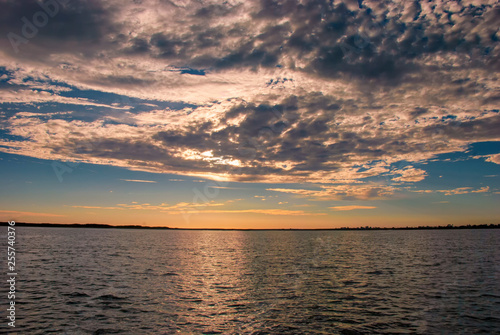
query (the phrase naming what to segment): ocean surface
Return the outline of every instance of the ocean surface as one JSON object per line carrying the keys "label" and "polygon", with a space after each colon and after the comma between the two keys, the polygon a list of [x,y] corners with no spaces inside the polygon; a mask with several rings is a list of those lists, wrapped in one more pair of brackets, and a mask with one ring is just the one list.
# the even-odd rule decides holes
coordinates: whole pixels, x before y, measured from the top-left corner
{"label": "ocean surface", "polygon": [[[4,313],[0,332],[13,334],[366,334],[500,334],[500,230],[490,229],[467,230],[369,231],[176,231],[16,227],[16,253],[17,259],[16,329],[8,328]],[[0,288],[3,314],[7,306],[5,279]],[[6,227],[1,227],[1,250],[6,250]],[[2,276],[6,277],[5,264],[2,264]]]}

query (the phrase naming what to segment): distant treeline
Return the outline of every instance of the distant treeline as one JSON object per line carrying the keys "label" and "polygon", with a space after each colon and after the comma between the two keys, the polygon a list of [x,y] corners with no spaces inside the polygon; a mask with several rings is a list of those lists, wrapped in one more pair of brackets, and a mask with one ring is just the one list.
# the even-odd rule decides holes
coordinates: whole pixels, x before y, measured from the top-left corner
{"label": "distant treeline", "polygon": [[495,224],[465,225],[456,226],[451,224],[444,226],[419,226],[409,227],[411,226],[403,227],[390,227],[392,228],[374,227],[368,226],[355,228],[349,227],[342,227],[337,230],[412,230],[435,229],[481,229],[500,228],[500,224]]}
{"label": "distant treeline", "polygon": [[[75,228],[85,228],[120,229],[172,229],[168,227],[156,227],[136,225],[116,225],[100,224],[90,223],[82,224],[76,223],[70,224],[48,223],[35,223],[17,222],[16,220],[15,226],[17,227],[21,226],[30,227],[52,227]],[[7,225],[7,222],[1,222],[2,225]]]}
{"label": "distant treeline", "polygon": [[[173,230],[242,230],[246,231],[255,230],[284,230],[289,231],[312,230],[404,230],[445,229],[483,229],[500,228],[500,224],[495,224],[465,225],[455,226],[451,224],[444,226],[421,226],[409,227],[411,226],[403,227],[373,227],[369,226],[359,227],[324,228],[316,229],[238,229],[206,228],[177,228],[152,226],[130,225],[119,225],[97,224],[93,223],[81,224],[76,223],[72,224],[46,223],[36,223],[16,222],[14,226],[37,227],[53,227],[76,228],[88,228],[111,229],[157,229],[164,230],[168,229]],[[8,225],[8,222],[1,222],[1,225]]]}

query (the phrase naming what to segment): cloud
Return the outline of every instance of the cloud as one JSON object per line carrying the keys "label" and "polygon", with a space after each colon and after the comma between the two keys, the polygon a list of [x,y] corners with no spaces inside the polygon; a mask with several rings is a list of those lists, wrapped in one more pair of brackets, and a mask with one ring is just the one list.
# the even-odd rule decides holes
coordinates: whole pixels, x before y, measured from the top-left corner
{"label": "cloud", "polygon": [[427,174],[425,170],[419,169],[417,169],[413,167],[406,167],[402,169],[397,169],[390,172],[395,175],[400,175],[400,176],[392,179],[393,181],[400,182],[416,182],[424,180]]}
{"label": "cloud", "polygon": [[[500,55],[496,25],[500,16],[497,3],[489,1],[437,2],[379,1],[374,0],[337,2],[314,0],[307,4],[275,1],[159,1],[147,0],[130,2],[73,0],[64,5],[60,4],[57,13],[16,51],[6,37],[0,41],[0,123],[5,132],[0,139],[0,151],[45,159],[119,166],[134,170],[220,180],[248,182],[325,184],[316,190],[275,187],[275,191],[320,199],[366,200],[392,197],[401,183],[415,183],[426,179],[427,171],[417,167],[443,153],[465,152],[471,144],[481,141],[500,141],[499,86],[497,78]],[[42,9],[37,1],[16,2],[0,0],[4,14],[0,14],[0,33],[22,35],[23,16],[31,20]],[[370,184],[370,179],[384,176],[387,185]],[[487,162],[499,163],[497,154],[488,156]],[[407,162],[406,167],[395,167],[397,162]],[[442,190],[452,195],[461,190]]]}
{"label": "cloud", "polygon": [[183,211],[173,211],[168,214],[200,214],[204,213],[209,214],[222,214],[220,213],[229,214],[234,214],[251,213],[269,215],[292,216],[322,216],[327,214],[325,213],[321,213],[307,212],[299,210],[270,209],[247,209],[243,210],[190,210],[182,212]]}
{"label": "cloud", "polygon": [[157,205],[153,205],[148,203],[140,204],[134,202],[130,204],[118,204],[114,207],[102,206],[85,206],[75,205],[70,207],[76,208],[91,209],[116,210],[134,210],[157,211],[173,215],[207,214],[235,214],[250,213],[270,215],[303,216],[312,215],[310,216],[325,215],[327,214],[323,213],[306,212],[301,210],[269,209],[208,209],[212,207],[220,207],[241,199],[237,199],[235,200],[230,200],[225,203],[208,202],[206,203],[193,203],[181,202],[176,204],[170,205],[164,203]]}
{"label": "cloud", "polygon": [[[309,6],[273,1],[255,1],[215,3],[211,2],[193,2],[180,6],[174,5],[170,2],[144,1],[140,3],[106,2],[75,0],[59,8],[58,12],[39,33],[20,49],[25,61],[34,61],[31,57],[37,51],[39,65],[53,66],[57,76],[94,89],[115,88],[132,91],[133,86],[146,87],[135,94],[163,94],[167,85],[172,96],[172,87],[179,86],[187,96],[218,93],[219,98],[236,80],[236,73],[248,81],[248,76],[259,71],[272,75],[280,69],[290,69],[293,74],[332,79],[348,76],[389,81],[432,68],[434,59],[450,54],[459,56],[449,59],[457,65],[467,65],[468,54],[473,52],[481,66],[495,66],[498,53],[495,43],[495,24],[498,14],[495,5],[484,3],[458,6],[460,11],[452,11],[445,5],[418,5],[402,1],[385,1],[383,7],[375,1],[333,3],[321,0],[312,1]],[[36,1],[29,1],[21,6],[9,1],[3,0],[6,15],[0,27],[3,37],[9,32],[21,33],[22,17],[30,17],[41,9]],[[14,53],[9,42],[5,38],[3,50],[12,57]],[[201,84],[210,90],[193,90],[193,84]],[[245,86],[244,81],[238,81],[239,85]]]}
{"label": "cloud", "polygon": [[226,203],[217,203],[213,201],[212,202],[200,203],[195,203],[181,202],[171,205],[163,203],[158,205],[152,205],[148,203],[140,204],[118,204],[119,208],[131,210],[150,210],[163,212],[174,213],[183,213],[192,210],[197,210],[201,208],[210,207],[215,207],[224,206]]}
{"label": "cloud", "polygon": [[485,186],[487,187],[481,187],[481,188],[476,190],[472,190],[471,193],[486,193],[490,191],[490,190],[489,186]]}
{"label": "cloud", "polygon": [[234,187],[220,186],[213,186],[211,185],[206,187],[210,188],[223,189],[242,189],[238,187]]}
{"label": "cloud", "polygon": [[[70,47],[87,48],[87,53],[101,51],[106,58],[143,58],[175,65],[182,68],[187,65],[220,70],[235,68],[271,68],[281,64],[318,75],[332,77],[345,74],[394,77],[405,71],[416,71],[412,65],[415,58],[442,52],[466,53],[472,49],[485,54],[492,63],[497,50],[490,51],[491,55],[484,52],[495,43],[490,37],[495,34],[494,24],[498,16],[495,6],[484,3],[480,6],[460,4],[452,10],[445,4],[426,5],[397,1],[385,1],[383,8],[375,1],[333,3],[321,0],[312,1],[309,6],[271,1],[255,1],[215,3],[210,1],[202,3],[191,2],[178,6],[168,2],[144,1],[137,3],[82,1],[74,0],[60,10],[39,33],[26,45],[27,51],[38,50],[42,55],[71,51]],[[29,17],[41,9],[35,1],[29,1],[21,6],[4,0],[7,14],[0,29],[3,35],[11,31],[20,33],[20,17]],[[74,41],[82,41],[82,46],[75,45]],[[58,41],[57,49],[49,51]],[[443,19],[443,12],[449,14]]]}
{"label": "cloud", "polygon": [[334,185],[330,186],[322,186],[317,190],[298,189],[276,188],[270,188],[266,190],[270,191],[293,194],[302,197],[310,197],[316,200],[367,200],[384,199],[394,194],[394,188],[389,186],[379,185]]}
{"label": "cloud", "polygon": [[348,211],[360,209],[374,209],[378,207],[372,206],[358,206],[352,205],[354,206],[340,206],[328,207],[331,209],[335,211]]}
{"label": "cloud", "polygon": [[157,183],[157,181],[144,180],[140,180],[124,179],[120,179],[120,180],[129,182],[146,183]]}
{"label": "cloud", "polygon": [[451,195],[456,195],[472,193],[486,193],[490,191],[489,185],[485,187],[483,187],[474,190],[472,187],[462,187],[453,189],[445,190],[436,190],[435,192],[443,193],[448,196]]}
{"label": "cloud", "polygon": [[117,207],[107,206],[109,207],[103,206],[87,206],[79,205],[70,206],[73,208],[92,209],[97,209],[114,210],[121,210],[124,208]]}
{"label": "cloud", "polygon": [[494,155],[490,155],[486,160],[486,161],[491,162],[496,164],[500,164],[500,154],[496,154]]}
{"label": "cloud", "polygon": [[445,195],[453,195],[466,194],[470,192],[472,188],[470,187],[460,187],[462,188],[457,188],[449,190],[439,190],[436,192],[445,193]]}
{"label": "cloud", "polygon": [[[224,112],[215,112],[216,117],[205,121],[188,118],[181,127],[164,124],[142,126],[122,124],[108,124],[103,121],[86,122],[55,119],[44,121],[30,115],[18,115],[8,121],[11,134],[25,138],[30,141],[2,141],[3,151],[39,157],[115,165],[152,172],[167,172],[188,175],[217,175],[237,181],[310,181],[338,183],[359,182],[358,178],[365,178],[386,173],[390,162],[400,160],[423,160],[439,153],[459,150],[461,143],[437,144],[441,141],[428,142],[429,138],[418,138],[413,135],[416,129],[409,130],[413,141],[395,140],[395,133],[389,142],[383,129],[374,128],[373,133],[366,131],[359,133],[355,129],[370,126],[370,121],[366,117],[352,112],[335,112],[338,122],[332,125],[324,114],[308,112],[309,108],[331,109],[332,98],[316,95],[301,97],[299,104],[296,97],[288,98],[276,104],[238,104]],[[394,180],[412,182],[423,180],[426,174],[422,169],[406,168],[392,172],[401,175]],[[356,170],[355,165],[369,163],[375,160],[382,160],[382,164],[363,171]],[[401,128],[402,136],[409,137]]]}
{"label": "cloud", "polygon": [[[3,49],[7,52],[20,57],[30,57],[32,52],[37,52],[42,59],[53,53],[83,51],[87,48],[91,49],[106,38],[103,38],[116,29],[111,21],[111,6],[107,6],[103,3],[98,1],[75,0],[67,1],[56,1],[45,3],[40,3],[34,0],[27,0],[22,3],[6,0],[2,0],[1,5],[3,9],[0,19],[0,31],[3,36],[9,36],[9,39],[2,39]],[[31,29],[23,28],[24,25],[30,25]],[[80,40],[81,44],[73,43]]]}

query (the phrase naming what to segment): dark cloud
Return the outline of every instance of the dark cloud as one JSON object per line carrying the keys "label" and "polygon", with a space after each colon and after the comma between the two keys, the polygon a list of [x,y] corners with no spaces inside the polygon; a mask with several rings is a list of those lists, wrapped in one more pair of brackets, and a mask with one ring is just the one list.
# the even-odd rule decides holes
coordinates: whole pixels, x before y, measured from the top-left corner
{"label": "dark cloud", "polygon": [[[497,43],[495,26],[485,23],[500,19],[500,7],[484,6],[477,7],[471,6],[463,7],[455,14],[441,12],[442,8],[433,5],[431,13],[422,14],[422,9],[419,2],[410,2],[396,9],[400,12],[388,17],[388,11],[374,11],[378,6],[372,3],[359,2],[356,6],[348,6],[342,2],[333,4],[328,1],[315,0],[303,5],[293,1],[260,1],[260,8],[253,14],[253,18],[268,24],[264,30],[255,36],[247,35],[252,32],[247,28],[240,32],[241,43],[225,53],[216,55],[208,53],[194,56],[194,63],[221,69],[236,67],[275,66],[281,63],[284,57],[294,53],[311,61],[301,69],[322,76],[330,77],[345,73],[363,77],[381,78],[396,78],[406,73],[416,71],[419,67],[413,61],[419,56],[441,52],[453,52],[477,56],[475,60],[484,66],[495,61],[498,50],[493,48]],[[211,27],[203,31],[192,31],[192,35],[184,36],[186,43],[196,44],[190,49],[198,52],[205,47],[224,45],[219,41],[232,28],[222,27]],[[206,11],[213,17],[219,12],[208,6]],[[284,18],[289,20],[284,23],[277,23]],[[393,2],[387,2],[387,10]],[[468,29],[456,29],[466,25]],[[476,36],[469,31],[474,28]],[[189,52],[182,53],[189,58]],[[448,17],[445,21],[442,16]]]}
{"label": "dark cloud", "polygon": [[[254,12],[248,14],[265,27],[256,31],[252,21],[233,20],[231,24],[220,25],[220,20],[242,14],[242,5],[220,4],[200,5],[191,10],[183,9],[185,29],[174,30],[160,28],[152,32],[148,28],[142,33],[127,31],[128,26],[111,15],[115,8],[111,5],[105,7],[102,2],[90,0],[70,0],[64,5],[54,0],[50,3],[57,4],[57,12],[30,42],[30,48],[36,46],[50,53],[74,47],[73,42],[94,45],[88,52],[98,52],[100,48],[127,54],[147,54],[155,58],[162,58],[178,65],[219,69],[246,67],[271,67],[287,65],[323,77],[335,77],[345,73],[361,77],[395,79],[407,73],[417,71],[421,66],[414,62],[420,56],[442,52],[450,52],[474,56],[474,62],[481,66],[497,66],[499,57],[497,23],[500,19],[500,5],[465,6],[455,3],[459,8],[451,11],[442,4],[435,4],[425,11],[421,2],[365,1],[334,2],[323,0],[312,0],[303,4],[292,1],[263,0],[258,2]],[[0,33],[5,36],[10,32],[21,34],[23,16],[31,21],[34,14],[43,10],[35,0],[22,1],[1,0]],[[160,6],[180,9],[171,2],[163,2]],[[147,4],[136,3],[136,12]],[[29,46],[21,43],[20,48]]]}
{"label": "dark cloud", "polygon": [[205,20],[223,17],[229,14],[238,9],[239,6],[230,6],[226,3],[222,4],[211,4],[204,7],[198,9],[193,15],[194,17]]}
{"label": "dark cloud", "polygon": [[[22,1],[0,0],[0,35],[8,38],[2,38],[2,48],[9,53],[15,54],[19,57],[30,57],[36,51],[40,57],[43,53],[56,53],[62,51],[73,51],[87,45],[97,45],[106,36],[117,28],[110,20],[111,11],[103,7],[101,1],[91,0],[59,0],[40,1],[30,0]],[[18,45],[13,47],[11,44]]]}
{"label": "dark cloud", "polygon": [[500,126],[500,116],[497,111],[496,115],[486,118],[478,119],[467,121],[451,121],[444,124],[437,124],[423,128],[427,134],[451,139],[472,140],[479,141],[498,137]]}

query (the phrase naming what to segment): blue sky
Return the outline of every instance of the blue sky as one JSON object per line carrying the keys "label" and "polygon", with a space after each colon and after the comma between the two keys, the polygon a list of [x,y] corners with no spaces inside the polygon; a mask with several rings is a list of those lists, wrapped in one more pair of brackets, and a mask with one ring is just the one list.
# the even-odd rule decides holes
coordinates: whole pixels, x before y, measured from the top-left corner
{"label": "blue sky", "polygon": [[0,29],[0,125],[1,219],[36,222],[138,224],[184,227],[281,228],[321,228],[364,225],[387,226],[496,223],[500,213],[497,205],[500,191],[499,36],[499,1],[304,1],[145,1],[126,3],[118,1],[26,1],[22,3],[3,0]]}

